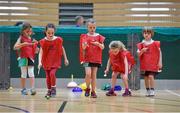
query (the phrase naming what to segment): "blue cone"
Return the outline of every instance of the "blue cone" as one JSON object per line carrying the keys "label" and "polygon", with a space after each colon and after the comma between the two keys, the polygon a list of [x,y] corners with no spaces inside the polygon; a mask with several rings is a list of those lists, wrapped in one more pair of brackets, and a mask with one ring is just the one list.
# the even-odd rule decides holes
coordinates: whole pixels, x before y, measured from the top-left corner
{"label": "blue cone", "polygon": [[72,89],[72,92],[82,92],[82,89],[80,87],[76,87]]}
{"label": "blue cone", "polygon": [[120,85],[116,85],[114,88],[115,91],[121,91],[122,89]]}

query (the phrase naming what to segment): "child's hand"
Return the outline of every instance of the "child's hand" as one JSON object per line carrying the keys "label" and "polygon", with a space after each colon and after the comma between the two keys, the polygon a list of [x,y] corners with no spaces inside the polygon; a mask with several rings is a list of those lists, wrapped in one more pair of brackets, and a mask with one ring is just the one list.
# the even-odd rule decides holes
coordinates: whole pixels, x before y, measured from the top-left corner
{"label": "child's hand", "polygon": [[85,43],[82,43],[82,48],[85,49],[89,46],[87,42],[83,42]]}
{"label": "child's hand", "polygon": [[103,72],[107,75],[109,73],[109,69],[106,68],[107,69]]}
{"label": "child's hand", "polygon": [[37,47],[36,48],[35,53],[37,54],[38,53],[40,49]]}
{"label": "child's hand", "polygon": [[92,41],[94,42],[91,42],[91,44],[98,46],[100,45],[100,43],[96,41]]}
{"label": "child's hand", "polygon": [[25,42],[21,43],[25,46],[33,45],[33,43]]}
{"label": "child's hand", "polygon": [[158,65],[159,69],[162,69],[162,64],[160,62]]}
{"label": "child's hand", "polygon": [[42,64],[38,64],[38,75],[39,75],[41,67],[42,67]]}
{"label": "child's hand", "polygon": [[40,64],[39,62],[38,67],[39,71],[42,66],[41,62]]}
{"label": "child's hand", "polygon": [[104,72],[104,77],[106,77],[109,72],[109,69],[107,67],[106,70]]}
{"label": "child's hand", "polygon": [[66,58],[64,62],[65,66],[68,66],[69,64],[69,62]]}
{"label": "child's hand", "polygon": [[144,53],[145,52],[147,52],[148,48],[143,48],[141,51]]}
{"label": "child's hand", "polygon": [[38,43],[38,41],[34,39],[33,39],[32,43]]}

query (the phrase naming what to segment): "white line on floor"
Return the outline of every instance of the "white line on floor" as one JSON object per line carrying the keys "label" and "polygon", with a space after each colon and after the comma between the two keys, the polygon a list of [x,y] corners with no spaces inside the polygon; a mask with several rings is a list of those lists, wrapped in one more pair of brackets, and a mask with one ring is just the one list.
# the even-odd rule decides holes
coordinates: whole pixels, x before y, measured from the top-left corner
{"label": "white line on floor", "polygon": [[164,90],[169,93],[180,97],[180,94],[174,92],[170,90]]}

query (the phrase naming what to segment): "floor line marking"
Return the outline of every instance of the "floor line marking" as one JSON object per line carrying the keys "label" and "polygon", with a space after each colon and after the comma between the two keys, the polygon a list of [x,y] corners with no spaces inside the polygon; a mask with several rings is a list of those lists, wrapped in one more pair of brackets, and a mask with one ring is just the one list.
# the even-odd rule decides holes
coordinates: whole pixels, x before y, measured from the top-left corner
{"label": "floor line marking", "polygon": [[169,93],[180,97],[180,94],[174,92],[170,90],[164,90]]}

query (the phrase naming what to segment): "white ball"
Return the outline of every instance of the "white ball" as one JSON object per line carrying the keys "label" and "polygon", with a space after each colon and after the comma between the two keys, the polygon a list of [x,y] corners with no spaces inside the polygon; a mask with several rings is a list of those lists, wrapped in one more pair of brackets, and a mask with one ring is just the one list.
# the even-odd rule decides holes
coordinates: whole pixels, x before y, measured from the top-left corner
{"label": "white ball", "polygon": [[108,76],[106,75],[108,74],[104,74],[104,77]]}

